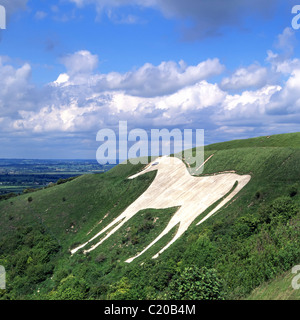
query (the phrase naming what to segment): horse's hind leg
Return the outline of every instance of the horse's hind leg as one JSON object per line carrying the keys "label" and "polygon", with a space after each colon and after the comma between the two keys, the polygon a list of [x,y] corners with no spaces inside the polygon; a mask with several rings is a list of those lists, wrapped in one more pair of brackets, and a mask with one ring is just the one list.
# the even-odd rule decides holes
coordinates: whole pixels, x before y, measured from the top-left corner
{"label": "horse's hind leg", "polygon": [[156,254],[151,258],[155,259],[164,251],[172,244],[182,235],[184,231],[182,232],[180,232],[180,227],[179,225],[179,229],[176,233],[176,234],[168,244],[164,247]]}
{"label": "horse's hind leg", "polygon": [[[175,222],[171,223],[173,221],[170,221],[170,222],[160,235],[153,241],[141,252],[137,255],[133,257],[126,260],[125,262],[129,263],[144,253],[151,247],[156,243],[164,236],[176,226],[179,222]],[[159,253],[160,253],[166,249],[166,248],[178,238],[177,234],[177,232],[175,236],[167,245],[167,246],[162,249]],[[153,259],[155,257],[154,255]]]}
{"label": "horse's hind leg", "polygon": [[[117,225],[110,231],[109,231],[107,235],[97,243],[89,248],[91,249],[84,250],[84,253],[89,252],[93,250],[99,246],[100,245],[113,234],[126,223],[129,219],[128,217],[124,217],[122,221],[122,219],[118,219],[114,225]],[[122,222],[119,222],[120,221]],[[117,223],[118,222],[120,223]]]}
{"label": "horse's hind leg", "polygon": [[[88,241],[81,245],[71,250],[71,254],[73,254],[84,247],[89,243],[98,237],[109,229],[116,225],[118,226],[113,229],[114,230],[116,231],[117,227],[119,228],[125,221],[123,220],[126,220],[127,221],[125,212],[124,212],[111,222],[104,228],[94,236],[88,240]],[[111,236],[111,231],[110,234]]]}

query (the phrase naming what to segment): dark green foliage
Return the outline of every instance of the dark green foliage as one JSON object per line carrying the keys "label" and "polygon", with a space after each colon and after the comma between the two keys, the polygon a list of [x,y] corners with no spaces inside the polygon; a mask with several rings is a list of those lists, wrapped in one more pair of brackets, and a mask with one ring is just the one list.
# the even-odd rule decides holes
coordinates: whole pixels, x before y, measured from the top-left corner
{"label": "dark green foliage", "polygon": [[295,184],[291,186],[290,187],[288,191],[290,197],[292,197],[296,196],[298,192],[298,188],[297,184]]}
{"label": "dark green foliage", "polygon": [[24,189],[23,192],[25,194],[31,193],[37,191],[37,189],[31,188],[26,188],[28,189]]}
{"label": "dark green foliage", "polygon": [[[53,275],[54,268],[53,257],[55,257],[60,250],[60,246],[55,239],[50,236],[45,234],[45,230],[36,226],[36,228],[26,227],[25,226],[18,229],[18,238],[11,236],[7,239],[9,246],[5,245],[1,247],[5,250],[0,251],[0,265],[2,263],[7,266],[7,289],[4,298],[9,299],[17,299],[31,294],[34,287]],[[11,255],[14,249],[15,255]]]}
{"label": "dark green foliage", "polygon": [[205,267],[201,268],[201,269],[195,266],[185,268],[180,274],[174,276],[168,288],[167,299],[176,300],[218,300],[223,299],[224,294],[223,287],[221,279],[217,275],[216,270],[212,269],[208,269]]}
{"label": "dark green foliage", "polygon": [[255,194],[255,198],[257,199],[261,199],[262,195],[261,191],[257,191]]}
{"label": "dark green foliage", "polygon": [[212,242],[207,234],[201,234],[197,237],[199,238],[191,236],[189,240],[189,244],[183,255],[182,261],[182,265],[187,266],[192,265],[201,267],[206,265],[207,267],[211,266],[215,259],[218,254],[217,246]]}
{"label": "dark green foliage", "polygon": [[65,183],[73,180],[79,177],[80,176],[77,176],[68,178],[65,179],[61,178],[58,180],[57,179],[56,185],[64,184]]}
{"label": "dark green foliage", "polygon": [[291,198],[287,197],[282,197],[275,199],[271,204],[271,205],[266,208],[259,209],[259,213],[260,217],[259,218],[261,222],[264,222],[268,224],[271,223],[274,225],[280,223],[285,223],[289,220],[294,216],[296,215],[299,210],[299,209],[296,205],[292,200]]}
{"label": "dark green foliage", "polygon": [[6,193],[8,194],[0,195],[0,201],[5,200],[7,200],[15,197],[19,195],[15,193]]}

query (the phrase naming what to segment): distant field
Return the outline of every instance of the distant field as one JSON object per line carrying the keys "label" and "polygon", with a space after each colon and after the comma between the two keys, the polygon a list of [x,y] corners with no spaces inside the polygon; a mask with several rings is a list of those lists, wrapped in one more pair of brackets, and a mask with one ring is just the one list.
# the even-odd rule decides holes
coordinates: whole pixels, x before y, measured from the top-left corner
{"label": "distant field", "polygon": [[0,159],[0,195],[11,193],[21,193],[26,189],[36,189],[45,187],[52,183],[56,183],[60,179],[68,179],[68,178],[86,174],[102,173],[107,171],[113,167],[112,165],[99,165],[96,160],[41,160],[19,159]]}

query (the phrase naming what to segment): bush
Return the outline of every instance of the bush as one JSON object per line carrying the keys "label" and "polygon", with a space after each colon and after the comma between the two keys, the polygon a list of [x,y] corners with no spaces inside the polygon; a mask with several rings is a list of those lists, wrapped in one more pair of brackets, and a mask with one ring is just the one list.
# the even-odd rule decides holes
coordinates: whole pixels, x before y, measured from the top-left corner
{"label": "bush", "polygon": [[223,299],[224,293],[222,281],[218,277],[215,269],[207,269],[206,267],[200,268],[194,266],[185,268],[183,272],[173,278],[168,288],[167,298],[173,300],[219,300]]}
{"label": "bush", "polygon": [[291,185],[288,192],[290,197],[294,197],[296,194],[297,196],[298,190],[296,185],[292,185],[292,187]]}
{"label": "bush", "polygon": [[255,194],[255,198],[258,199],[260,199],[262,196],[261,192],[259,191],[258,190]]}
{"label": "bush", "polygon": [[126,277],[124,277],[112,287],[112,292],[108,295],[108,299],[111,300],[125,300],[130,299],[130,293],[131,285],[128,278]]}
{"label": "bush", "polygon": [[50,292],[49,297],[50,299],[55,300],[83,300],[87,298],[88,290],[89,292],[89,287],[85,280],[83,279],[77,279],[74,275],[70,274],[65,278],[61,280],[59,285],[55,291]]}
{"label": "bush", "polygon": [[270,216],[271,214],[271,220],[274,224],[281,223],[286,223],[289,219],[297,214],[298,210],[298,209],[291,199],[288,197],[280,197],[273,201],[271,205]]}
{"label": "bush", "polygon": [[105,261],[106,260],[106,256],[102,253],[96,257],[95,262],[100,263]]}
{"label": "bush", "polygon": [[3,200],[5,200],[18,196],[18,194],[14,193],[6,193],[8,194],[0,195],[0,201]]}
{"label": "bush", "polygon": [[275,225],[279,223],[285,223],[291,218],[297,214],[298,210],[297,206],[295,204],[291,198],[286,196],[283,196],[276,199],[267,207],[263,207],[259,209],[260,222]]}
{"label": "bush", "polygon": [[26,188],[28,189],[24,189],[23,192],[24,194],[31,193],[37,191],[37,189],[31,188]]}

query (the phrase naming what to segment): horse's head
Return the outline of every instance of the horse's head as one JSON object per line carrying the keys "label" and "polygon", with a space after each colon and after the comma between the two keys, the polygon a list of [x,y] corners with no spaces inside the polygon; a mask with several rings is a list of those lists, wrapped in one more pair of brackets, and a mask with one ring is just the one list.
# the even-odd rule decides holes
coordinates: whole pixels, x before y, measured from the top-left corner
{"label": "horse's head", "polygon": [[162,156],[157,158],[153,161],[146,165],[143,170],[136,174],[129,177],[127,178],[129,179],[133,179],[140,175],[144,174],[151,171],[157,170],[161,172],[166,172],[166,173],[179,168],[179,167],[185,170],[186,170],[186,168],[184,164],[179,158],[166,156]]}

